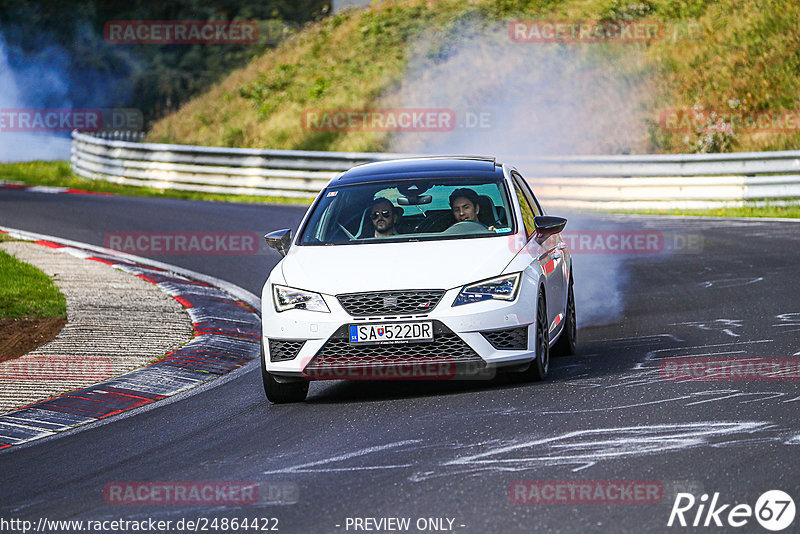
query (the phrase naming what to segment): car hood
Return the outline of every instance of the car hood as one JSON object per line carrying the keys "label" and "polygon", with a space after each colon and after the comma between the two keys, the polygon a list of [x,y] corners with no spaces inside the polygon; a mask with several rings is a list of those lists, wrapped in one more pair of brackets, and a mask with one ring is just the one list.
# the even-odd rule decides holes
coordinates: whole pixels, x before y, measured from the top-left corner
{"label": "car hood", "polygon": [[293,246],[281,263],[283,276],[289,286],[333,295],[344,293],[385,290],[414,289],[449,289],[502,274],[503,270],[514,256],[513,237],[499,237],[416,242],[326,246]]}

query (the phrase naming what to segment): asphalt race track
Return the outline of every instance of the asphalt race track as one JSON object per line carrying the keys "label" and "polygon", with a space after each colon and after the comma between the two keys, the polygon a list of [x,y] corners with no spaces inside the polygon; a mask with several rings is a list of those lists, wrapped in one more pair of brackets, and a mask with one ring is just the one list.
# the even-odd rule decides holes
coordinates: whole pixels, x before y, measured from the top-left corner
{"label": "asphalt race track", "polygon": [[[678,381],[667,379],[664,364],[678,358],[800,358],[800,300],[799,296],[800,224],[790,222],[686,219],[581,215],[566,228],[619,233],[660,232],[673,246],[634,254],[576,253],[575,281],[580,329],[578,355],[555,359],[546,383],[525,384],[503,375],[489,382],[329,382],[312,384],[307,403],[271,407],[264,396],[257,366],[187,398],[78,432],[0,453],[0,518],[102,520],[120,519],[277,518],[277,530],[288,533],[355,532],[351,518],[410,517],[413,533],[418,519],[445,518],[442,523],[424,521],[420,525],[458,532],[629,532],[710,531],[765,532],[752,516],[745,527],[667,528],[676,491],[719,496],[719,504],[754,504],[763,491],[778,489],[800,498],[800,390],[795,380]],[[109,232],[248,231],[259,233],[297,225],[305,208],[0,191],[0,224],[100,245]],[[109,482],[232,481],[258,484],[264,494],[288,487],[295,502],[215,505],[116,505],[103,495]],[[567,481],[656,481],[664,491],[660,503],[512,502],[514,481]],[[257,294],[279,255],[264,249],[253,255],[148,255],[159,260],[223,278]],[[685,514],[693,522],[697,505]],[[798,518],[786,532],[797,530]]]}

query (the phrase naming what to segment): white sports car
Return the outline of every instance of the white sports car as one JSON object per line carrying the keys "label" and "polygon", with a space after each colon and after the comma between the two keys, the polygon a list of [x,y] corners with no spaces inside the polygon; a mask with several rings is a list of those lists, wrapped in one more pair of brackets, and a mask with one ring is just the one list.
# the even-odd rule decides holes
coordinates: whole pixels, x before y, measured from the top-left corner
{"label": "white sports car", "polygon": [[575,351],[576,326],[571,257],[561,234],[567,219],[546,215],[519,171],[488,158],[433,157],[387,161],[356,166],[333,179],[310,206],[295,237],[288,228],[264,236],[268,244],[284,256],[269,276],[262,293],[262,377],[267,398],[275,403],[304,401],[310,380],[339,379],[424,379],[483,378],[500,369],[526,373],[531,380],[546,378],[551,348],[566,355]]}

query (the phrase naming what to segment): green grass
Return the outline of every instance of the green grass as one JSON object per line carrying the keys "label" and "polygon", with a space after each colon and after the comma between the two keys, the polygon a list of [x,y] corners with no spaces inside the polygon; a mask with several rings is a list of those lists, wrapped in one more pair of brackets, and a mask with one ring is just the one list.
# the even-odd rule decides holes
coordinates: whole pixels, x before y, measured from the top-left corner
{"label": "green grass", "polygon": [[[274,50],[270,50],[154,125],[148,139],[158,142],[270,148],[357,151],[385,151],[392,138],[385,132],[344,131],[330,132],[303,128],[303,111],[341,109],[365,110],[403,105],[397,91],[413,61],[429,61],[434,67],[465,42],[464,27],[488,28],[491,35],[508,20],[520,19],[593,20],[654,20],[662,22],[665,38],[642,46],[612,45],[604,49],[611,61],[607,74],[624,80],[631,67],[629,52],[635,48],[642,72],[652,76],[651,87],[628,111],[642,128],[635,143],[615,149],[620,153],[633,150],[664,153],[779,150],[800,148],[800,127],[781,132],[716,131],[700,124],[696,131],[672,132],[658,123],[662,111],[698,108],[746,113],[800,110],[797,80],[800,68],[800,4],[791,0],[641,0],[626,2],[619,0],[440,0],[383,0],[366,9],[346,11],[309,25]],[[471,97],[481,86],[476,84],[461,91]],[[525,73],[520,73],[520,84],[526,84]]]}
{"label": "green grass", "polygon": [[73,173],[68,162],[62,161],[38,161],[19,163],[0,163],[0,180],[19,182],[29,185],[38,185],[64,187],[93,192],[145,197],[157,197],[214,201],[246,202],[253,203],[273,203],[309,205],[311,200],[266,196],[255,196],[207,193],[159,189],[148,187],[121,185],[103,181],[87,179]]}
{"label": "green grass", "polygon": [[47,275],[38,269],[17,259],[11,255],[0,250],[0,318],[66,317],[66,301],[64,296]]}
{"label": "green grass", "polygon": [[387,132],[324,132],[305,129],[301,121],[306,110],[369,109],[384,91],[400,83],[404,74],[410,46],[425,32],[441,32],[457,19],[477,12],[477,8],[463,5],[460,1],[439,1],[434,8],[422,1],[402,2],[384,2],[376,9],[346,11],[314,24],[286,41],[273,52],[258,57],[246,67],[236,71],[204,95],[185,104],[180,113],[168,116],[155,124],[148,137],[149,141],[159,142],[179,140],[183,143],[217,146],[241,146],[315,150],[368,151],[380,148],[387,139]]}

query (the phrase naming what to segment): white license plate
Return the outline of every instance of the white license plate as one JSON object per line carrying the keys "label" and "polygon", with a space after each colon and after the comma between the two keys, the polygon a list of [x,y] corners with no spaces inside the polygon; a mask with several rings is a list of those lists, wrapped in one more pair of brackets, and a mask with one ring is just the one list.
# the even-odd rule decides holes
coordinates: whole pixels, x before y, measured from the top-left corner
{"label": "white license plate", "polygon": [[350,343],[392,343],[412,341],[433,341],[433,333],[432,322],[411,322],[409,323],[375,324],[368,324],[350,325],[349,330]]}

